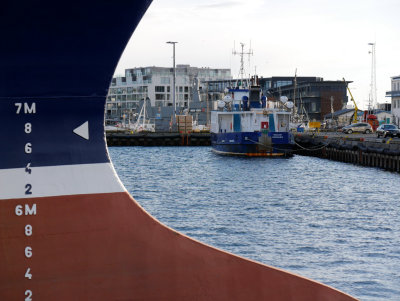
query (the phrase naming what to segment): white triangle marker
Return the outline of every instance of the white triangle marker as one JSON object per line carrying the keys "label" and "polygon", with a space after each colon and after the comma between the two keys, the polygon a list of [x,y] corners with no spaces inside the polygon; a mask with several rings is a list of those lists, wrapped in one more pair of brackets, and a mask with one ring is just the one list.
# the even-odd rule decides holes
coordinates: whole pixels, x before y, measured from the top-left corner
{"label": "white triangle marker", "polygon": [[81,125],[73,130],[74,133],[83,138],[87,140],[89,140],[89,125],[87,120],[86,122]]}

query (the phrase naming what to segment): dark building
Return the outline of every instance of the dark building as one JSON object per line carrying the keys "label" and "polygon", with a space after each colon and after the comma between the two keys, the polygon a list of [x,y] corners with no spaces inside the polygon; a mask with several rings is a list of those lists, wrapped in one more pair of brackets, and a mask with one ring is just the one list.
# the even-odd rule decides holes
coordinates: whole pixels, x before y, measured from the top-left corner
{"label": "dark building", "polygon": [[269,78],[260,78],[259,80],[264,94],[270,99],[278,99],[282,96],[286,96],[290,101],[294,102],[299,112],[302,112],[302,106],[307,113],[310,120],[322,121],[327,113],[331,113],[332,107],[334,112],[343,109],[346,105],[348,100],[347,93],[347,87],[345,81],[324,81],[323,78],[315,77],[297,77],[295,82],[295,77],[271,77]]}

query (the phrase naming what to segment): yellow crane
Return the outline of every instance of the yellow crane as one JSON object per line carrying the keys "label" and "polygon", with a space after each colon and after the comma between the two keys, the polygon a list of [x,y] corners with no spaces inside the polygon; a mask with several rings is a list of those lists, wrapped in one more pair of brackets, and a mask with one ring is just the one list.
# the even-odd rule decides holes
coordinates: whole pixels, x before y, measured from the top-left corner
{"label": "yellow crane", "polygon": [[354,110],[353,119],[352,123],[357,123],[358,121],[358,107],[349,88],[347,83],[344,77],[343,80],[346,84],[347,89],[351,97],[351,99],[353,102],[355,107]]}

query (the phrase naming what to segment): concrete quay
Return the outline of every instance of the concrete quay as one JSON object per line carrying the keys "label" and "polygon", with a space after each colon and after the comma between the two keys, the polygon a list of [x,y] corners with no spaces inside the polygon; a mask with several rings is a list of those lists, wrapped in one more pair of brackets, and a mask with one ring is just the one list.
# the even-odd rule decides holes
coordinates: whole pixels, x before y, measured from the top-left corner
{"label": "concrete quay", "polygon": [[379,168],[400,173],[400,138],[377,138],[375,134],[368,134],[370,135],[360,134],[346,135],[342,133],[325,133],[299,133],[295,134],[295,140],[297,147],[296,153],[301,155],[312,156],[338,161],[364,166]]}
{"label": "concrete quay", "polygon": [[172,132],[162,133],[142,132],[140,133],[129,134],[127,133],[106,133],[107,145],[110,146],[211,146],[210,133],[176,133]]}

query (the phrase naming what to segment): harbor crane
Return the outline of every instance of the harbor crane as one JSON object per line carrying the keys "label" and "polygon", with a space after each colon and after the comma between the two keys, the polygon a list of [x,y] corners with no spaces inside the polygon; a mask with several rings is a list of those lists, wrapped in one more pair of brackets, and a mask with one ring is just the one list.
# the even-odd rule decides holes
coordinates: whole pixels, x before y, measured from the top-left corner
{"label": "harbor crane", "polygon": [[348,91],[350,95],[351,99],[354,104],[354,111],[352,123],[357,123],[358,121],[358,107],[354,99],[349,87],[348,88],[348,84],[345,79],[344,77],[343,80],[345,83]]}

